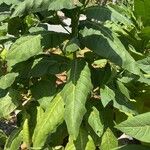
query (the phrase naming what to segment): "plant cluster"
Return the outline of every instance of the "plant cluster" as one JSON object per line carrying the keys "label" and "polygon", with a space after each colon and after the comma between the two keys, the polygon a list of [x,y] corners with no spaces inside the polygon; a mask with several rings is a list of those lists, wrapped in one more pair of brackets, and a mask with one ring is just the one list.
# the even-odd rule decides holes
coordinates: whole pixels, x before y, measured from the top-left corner
{"label": "plant cluster", "polygon": [[[101,5],[90,0],[0,0],[0,119],[8,119],[12,113],[16,116],[16,128],[9,136],[0,130],[0,148],[6,150],[18,150],[16,149],[28,150],[32,149],[37,150],[94,150],[98,149],[103,150],[131,150],[135,149],[140,150],[148,150],[150,141],[150,50],[150,0],[125,0],[119,1],[115,4],[108,1],[107,5]],[[124,145],[117,140],[123,133],[131,137],[138,144]],[[70,26],[65,21],[65,19],[70,20]],[[57,27],[54,31],[52,27]],[[58,31],[60,26],[62,31]]]}

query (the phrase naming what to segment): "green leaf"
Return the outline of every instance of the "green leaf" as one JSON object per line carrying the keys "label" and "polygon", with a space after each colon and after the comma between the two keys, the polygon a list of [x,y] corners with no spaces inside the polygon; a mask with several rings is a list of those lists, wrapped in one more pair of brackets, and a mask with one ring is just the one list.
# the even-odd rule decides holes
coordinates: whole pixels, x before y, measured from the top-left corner
{"label": "green leaf", "polygon": [[60,10],[65,8],[68,9],[72,9],[76,7],[77,6],[81,6],[81,3],[77,0],[49,0],[24,0],[23,2],[18,4],[16,8],[15,6],[15,11],[13,12],[12,17],[21,16],[26,13],[38,12],[46,10]]}
{"label": "green leaf", "polygon": [[80,44],[78,39],[76,38],[74,38],[72,39],[65,44],[63,50],[64,48],[64,52],[68,54],[72,53],[80,49]]}
{"label": "green leaf", "polygon": [[[80,32],[82,36],[82,44],[86,47],[92,50],[100,56],[110,60],[111,61],[117,65],[135,74],[137,74],[139,75],[140,70],[137,65],[135,61],[125,48],[124,46],[114,33],[113,33],[107,28],[105,28],[99,25],[98,27],[98,25],[94,27],[98,29],[96,30],[91,28],[89,29],[85,28]],[[93,41],[95,41],[94,43],[93,45]]]}
{"label": "green leaf", "polygon": [[41,37],[41,44],[44,49],[55,48],[58,46],[60,46],[65,40],[69,38],[69,35],[64,33],[59,32],[45,31],[40,31],[36,32],[32,32],[32,34],[39,35],[41,35],[42,39]]}
{"label": "green leaf", "polygon": [[30,138],[29,125],[29,114],[27,114],[26,112],[22,115],[24,115],[24,120],[23,125],[22,129],[23,127],[22,131],[23,141],[23,145],[24,143],[29,150],[30,148]]}
{"label": "green leaf", "polygon": [[1,77],[0,78],[0,88],[2,89],[6,89],[12,85],[15,80],[15,79],[18,75],[18,73],[9,73]]}
{"label": "green leaf", "polygon": [[[0,90],[0,119],[1,117],[5,117],[7,116],[16,109],[19,105],[20,96],[18,92],[14,90],[10,89],[8,93],[6,93],[5,92],[5,91]],[[4,96],[2,93],[5,93]]]}
{"label": "green leaf", "polygon": [[[33,114],[30,113],[31,119],[32,119],[34,114],[34,118],[36,115],[36,120],[35,118],[36,122],[35,120],[33,124],[32,122],[33,120],[30,120],[31,123],[30,124],[32,123],[33,130],[32,133],[32,140],[34,140],[37,134],[37,132],[36,132],[39,127],[40,129],[41,123],[40,125],[41,121],[42,117],[43,119],[44,112],[43,108],[39,106],[36,108],[38,110]],[[30,111],[32,110],[30,109],[29,109]],[[33,110],[32,111],[33,113]],[[30,128],[31,130],[31,127]]]}
{"label": "green leaf", "polygon": [[150,26],[148,26],[142,29],[140,34],[139,35],[142,39],[143,41],[145,39],[150,40]]}
{"label": "green leaf", "polygon": [[142,145],[138,145],[130,144],[128,145],[123,146],[116,148],[112,149],[114,150],[149,150],[149,147]]}
{"label": "green leaf", "polygon": [[0,147],[5,145],[5,144],[7,137],[5,133],[1,130],[0,131]]}
{"label": "green leaf", "polygon": [[113,133],[110,128],[107,128],[105,132],[102,137],[100,148],[102,150],[110,150],[116,147],[118,147],[118,141],[114,134]]}
{"label": "green leaf", "polygon": [[21,37],[11,46],[10,51],[7,56],[6,59],[8,62],[8,67],[11,67],[16,64],[20,62],[28,60],[29,58],[40,53],[41,51],[42,53],[41,42],[41,36],[39,35],[34,35],[36,36],[30,35],[28,36]]}
{"label": "green leaf", "polygon": [[104,86],[100,88],[101,100],[102,103],[105,108],[109,102],[115,99],[115,94],[113,90],[108,87],[109,86],[104,85]]}
{"label": "green leaf", "polygon": [[49,79],[51,80],[41,80],[37,83],[34,84],[31,88],[31,90],[33,98],[36,98],[34,99],[39,101],[37,102],[39,102],[41,107],[44,109],[46,109],[51,101],[54,97],[56,94],[55,80],[53,79]]}
{"label": "green leaf", "polygon": [[116,125],[116,128],[120,130],[128,135],[129,135],[141,141],[150,143],[150,136],[149,132],[150,128],[150,112],[142,114],[141,114],[134,117],[132,117],[123,122],[118,125]]}
{"label": "green leaf", "polygon": [[39,118],[39,124],[35,129],[33,139],[33,146],[35,149],[38,148],[42,148],[44,145],[49,134],[53,132],[57,127],[59,124],[63,122],[64,116],[64,103],[62,98],[60,94],[60,92],[53,100],[49,105],[47,108],[47,109],[44,114],[43,114],[41,118]]}
{"label": "green leaf", "polygon": [[141,18],[142,22],[143,20],[144,25],[150,25],[150,20],[149,22],[150,18],[150,10],[149,12],[150,5],[150,1],[148,0],[135,0],[134,3],[134,9],[135,11],[134,12],[137,18]]}
{"label": "green leaf", "polygon": [[88,7],[85,11],[85,13],[88,19],[94,19],[95,21],[99,21],[104,22],[108,20],[110,20],[116,23],[117,22],[121,23],[125,25],[131,26],[132,24],[131,20],[130,20],[121,13],[120,13],[113,8],[114,7],[108,6],[104,7],[96,6],[91,6],[93,7]]}
{"label": "green leaf", "polygon": [[73,139],[76,139],[78,135],[80,126],[84,115],[86,111],[85,107],[85,103],[87,99],[87,97],[91,90],[92,89],[91,78],[90,70],[87,63],[86,64],[83,60],[77,59],[72,62],[72,66],[70,71],[70,75],[68,83],[66,84],[63,90],[63,97],[65,104],[65,119],[70,137]]}
{"label": "green leaf", "polygon": [[116,89],[112,89],[107,86],[103,86],[100,90],[101,94],[101,100],[104,107],[106,107],[107,104],[111,101],[113,101],[113,106],[118,109],[120,109],[118,110],[127,114],[136,114],[136,112],[133,107],[132,104],[126,96]]}
{"label": "green leaf", "polygon": [[68,143],[65,149],[66,150],[94,150],[96,148],[93,140],[91,136],[89,135],[88,134],[86,130],[82,128],[81,127],[79,134],[79,135],[76,141],[75,142],[70,138]]}
{"label": "green leaf", "polygon": [[21,130],[23,129],[19,128],[17,129],[15,129],[11,134],[7,140],[4,150],[18,150],[22,141],[22,134]]}
{"label": "green leaf", "polygon": [[68,65],[69,63],[68,59],[65,59],[67,58],[54,54],[49,55],[51,56],[44,56],[41,58],[35,59],[35,60],[31,68],[30,75],[34,77],[39,77],[49,74],[56,74],[61,73],[67,70]]}
{"label": "green leaf", "polygon": [[145,72],[145,73],[150,74],[150,56],[147,57],[141,60],[137,61],[140,68],[141,69]]}
{"label": "green leaf", "polygon": [[67,127],[66,126],[65,122],[62,123],[62,124],[57,127],[56,131],[49,136],[47,140],[47,143],[52,147],[60,145],[63,145],[65,138],[68,137]]}
{"label": "green leaf", "polygon": [[97,135],[98,135],[100,138],[103,133],[104,127],[101,115],[99,111],[96,107],[93,106],[91,111],[88,117],[88,122],[89,124]]}
{"label": "green leaf", "polygon": [[122,94],[124,94],[129,100],[130,98],[129,91],[123,83],[118,80],[117,83],[118,87]]}

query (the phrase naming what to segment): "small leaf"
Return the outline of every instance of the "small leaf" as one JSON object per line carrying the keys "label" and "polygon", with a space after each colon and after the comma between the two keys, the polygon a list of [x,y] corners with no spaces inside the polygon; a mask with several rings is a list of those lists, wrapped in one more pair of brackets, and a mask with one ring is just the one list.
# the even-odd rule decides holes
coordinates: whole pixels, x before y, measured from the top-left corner
{"label": "small leaf", "polygon": [[99,59],[101,60],[97,60],[93,62],[92,66],[95,68],[104,68],[106,66],[107,62],[107,60],[105,59]]}
{"label": "small leaf", "polygon": [[101,88],[100,87],[101,101],[104,107],[106,107],[109,102],[115,99],[115,95],[114,91],[107,86],[106,85],[104,86]]}
{"label": "small leaf", "polygon": [[80,44],[78,39],[76,38],[74,38],[72,39],[65,44],[63,50],[64,48],[65,53],[70,54],[80,49]]}
{"label": "small leaf", "polygon": [[24,115],[24,119],[22,132],[23,138],[23,144],[26,145],[27,148],[30,149],[30,138],[29,125],[29,113],[28,115],[25,111]]}
{"label": "small leaf", "polygon": [[144,142],[148,142],[149,144],[150,140],[150,136],[149,132],[150,128],[150,112],[142,114],[141,114],[134,117],[132,117],[123,122],[118,125],[116,125],[116,128],[120,130],[128,135],[129,135],[139,140]]}
{"label": "small leaf", "polygon": [[12,85],[15,80],[15,79],[18,75],[18,73],[9,73],[4,76],[0,77],[0,88],[2,89],[6,89]]}
{"label": "small leaf", "polygon": [[104,127],[101,116],[99,115],[101,115],[99,111],[98,111],[96,107],[92,107],[92,111],[90,113],[88,118],[88,122],[89,124],[98,136],[99,136],[100,138],[103,133]]}

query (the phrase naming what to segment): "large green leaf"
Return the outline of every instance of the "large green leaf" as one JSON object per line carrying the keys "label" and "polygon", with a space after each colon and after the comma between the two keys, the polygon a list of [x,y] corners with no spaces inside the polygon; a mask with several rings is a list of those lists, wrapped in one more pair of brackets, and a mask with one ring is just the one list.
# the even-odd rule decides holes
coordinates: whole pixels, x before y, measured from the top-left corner
{"label": "large green leaf", "polygon": [[85,11],[85,13],[88,19],[94,19],[95,21],[99,21],[104,22],[108,20],[110,20],[114,22],[118,22],[126,25],[131,26],[132,24],[131,20],[130,20],[122,14],[120,13],[110,6],[103,7],[97,6],[91,6],[93,7],[88,7]]}
{"label": "large green leaf", "polygon": [[98,135],[100,138],[103,133],[104,128],[103,121],[101,115],[99,111],[96,107],[93,106],[91,111],[88,117],[88,122],[89,124],[97,135]]}
{"label": "large green leaf", "polygon": [[31,32],[31,34],[40,35],[41,35],[42,39],[41,37],[41,44],[44,49],[53,48],[55,48],[61,44],[67,39],[69,38],[69,35],[65,33],[58,32],[48,31],[44,30],[46,31],[40,31],[36,32],[36,31]]}
{"label": "large green leaf", "polygon": [[21,130],[23,129],[19,128],[17,129],[15,129],[11,134],[7,140],[7,142],[6,142],[4,150],[15,150],[19,149],[20,145],[22,141],[22,134]]}
{"label": "large green leaf", "polygon": [[18,73],[10,73],[6,74],[6,75],[1,77],[0,80],[0,88],[2,89],[6,89],[12,85],[15,80],[15,79],[18,75]]}
{"label": "large green leaf", "polygon": [[10,67],[16,64],[17,63],[24,61],[35,55],[40,54],[38,53],[42,52],[41,43],[41,36],[39,35],[34,35],[36,36],[30,35],[28,36],[21,37],[11,46],[10,51],[7,56],[6,59],[8,62],[8,66]]}
{"label": "large green leaf", "polygon": [[72,67],[71,67],[69,80],[65,87],[64,88],[63,93],[63,97],[65,104],[65,119],[70,136],[72,139],[76,139],[78,135],[80,126],[84,115],[86,111],[85,106],[86,99],[92,88],[91,81],[91,77],[90,70],[87,63],[86,64],[83,60],[77,59],[72,62]]}
{"label": "large green leaf", "polygon": [[[135,61],[125,48],[124,46],[114,33],[110,32],[112,31],[108,29],[100,26],[98,27],[96,26],[97,29],[96,30],[91,28],[90,29],[84,28],[85,29],[81,31],[82,39],[82,44],[92,50],[99,55],[107,59],[108,59],[117,65],[135,74],[139,74],[140,70],[137,65]],[[93,43],[94,40],[94,45]]]}
{"label": "large green leaf", "polygon": [[105,132],[102,137],[100,148],[102,150],[110,150],[116,147],[118,147],[118,141],[114,134],[113,133],[110,128],[107,128]]}
{"label": "large green leaf", "polygon": [[57,127],[59,124],[63,122],[64,116],[64,103],[62,98],[60,94],[58,94],[49,105],[46,110],[44,114],[43,114],[41,118],[39,118],[39,123],[37,124],[39,124],[35,129],[33,139],[33,147],[36,148],[42,148],[44,145],[49,134],[53,132]]}
{"label": "large green leaf", "polygon": [[111,149],[114,150],[149,150],[150,148],[150,147],[142,145],[139,145],[135,144],[137,145],[131,144],[123,146],[117,148]]}
{"label": "large green leaf", "polygon": [[81,6],[81,3],[77,0],[49,0],[24,0],[23,2],[18,4],[16,8],[15,6],[15,11],[13,13],[12,17],[20,16],[26,13],[37,12],[47,10],[60,10],[65,8],[67,9],[71,9],[76,7],[77,6]]}
{"label": "large green leaf", "polygon": [[142,114],[141,114],[134,117],[132,117],[123,122],[118,125],[116,125],[116,128],[120,130],[128,135],[129,135],[141,141],[150,143],[150,136],[149,132],[150,128],[150,112]]}
{"label": "large green leaf", "polygon": [[39,77],[49,74],[58,74],[63,72],[67,70],[69,60],[64,57],[57,55],[52,54],[49,56],[44,56],[41,58],[35,59],[33,64],[31,68],[30,75],[34,77]]}
{"label": "large green leaf", "polygon": [[3,94],[5,91],[0,90],[0,118],[2,117],[6,117],[8,115],[18,107],[19,105],[20,96],[18,92],[14,90],[10,89],[8,93]]}
{"label": "large green leaf", "polygon": [[142,22],[143,21],[145,25],[150,25],[150,20],[149,22],[150,18],[150,10],[149,12],[150,5],[150,1],[148,0],[135,0],[134,2],[135,14],[137,18],[141,18]]}
{"label": "large green leaf", "polygon": [[79,134],[79,135],[76,141],[74,143],[73,140],[69,139],[69,141],[65,149],[66,150],[94,150],[96,148],[93,140],[91,136],[89,135],[88,134],[86,130],[82,128],[81,127]]}

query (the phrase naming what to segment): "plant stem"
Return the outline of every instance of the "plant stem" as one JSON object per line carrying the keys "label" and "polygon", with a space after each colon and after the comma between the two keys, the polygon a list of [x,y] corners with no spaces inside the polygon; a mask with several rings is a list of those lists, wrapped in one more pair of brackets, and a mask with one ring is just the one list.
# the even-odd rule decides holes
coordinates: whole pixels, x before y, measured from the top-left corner
{"label": "plant stem", "polygon": [[[77,7],[76,10],[75,8],[71,19],[71,24],[72,30],[71,37],[73,38],[78,37],[78,29],[79,19],[80,15],[79,10]],[[73,57],[75,60],[76,56],[76,52],[73,53]]]}
{"label": "plant stem", "polygon": [[73,10],[75,11],[74,12],[72,16],[71,21],[72,33],[71,34],[72,38],[75,37],[79,36],[78,35],[78,30],[79,16],[79,9],[77,8]]}

